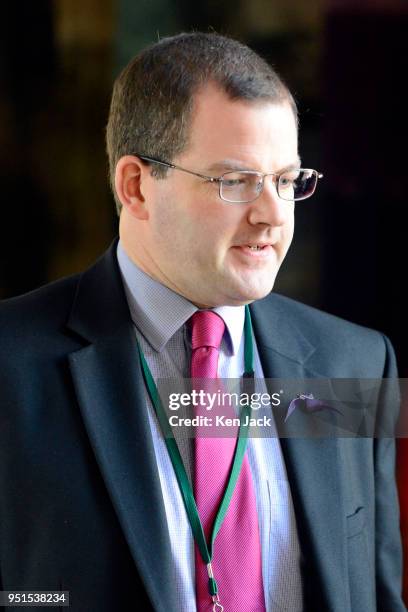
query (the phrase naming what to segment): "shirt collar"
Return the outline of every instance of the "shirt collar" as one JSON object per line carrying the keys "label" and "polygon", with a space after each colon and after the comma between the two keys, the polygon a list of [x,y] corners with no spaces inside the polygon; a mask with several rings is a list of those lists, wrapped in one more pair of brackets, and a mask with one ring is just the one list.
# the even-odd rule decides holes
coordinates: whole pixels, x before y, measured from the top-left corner
{"label": "shirt collar", "polygon": [[[132,319],[134,323],[149,343],[156,351],[161,352],[172,337],[198,309],[198,308],[184,297],[152,278],[141,270],[128,256],[119,240],[117,250],[117,256]],[[225,336],[227,352],[232,355],[237,354],[242,339],[245,311],[243,306],[223,306],[212,309],[225,321],[227,334]]]}

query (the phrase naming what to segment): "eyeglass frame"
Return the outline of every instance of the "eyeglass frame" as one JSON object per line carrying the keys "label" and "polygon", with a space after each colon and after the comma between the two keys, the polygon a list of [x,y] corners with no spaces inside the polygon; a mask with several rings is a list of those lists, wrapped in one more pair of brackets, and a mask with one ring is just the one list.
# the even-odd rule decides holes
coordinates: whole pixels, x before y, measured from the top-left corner
{"label": "eyeglass frame", "polygon": [[[189,170],[169,162],[165,162],[157,159],[142,155],[136,155],[142,160],[147,162],[154,163],[170,168],[182,171],[207,180],[210,182],[219,184],[219,196],[221,200],[230,203],[249,203],[254,201],[262,194],[264,187],[264,177],[271,176],[277,177],[274,181],[276,185],[276,190],[279,198],[285,201],[299,201],[307,199],[313,195],[316,189],[317,185],[319,179],[323,178],[323,174],[314,169],[299,168],[296,170],[305,172],[308,171],[313,172],[316,177],[315,185],[313,190],[309,195],[295,199],[293,198],[283,198],[279,193],[279,178],[290,170],[287,170],[280,173],[271,172],[267,173],[263,173],[259,171],[251,170],[230,170],[217,177],[213,177]],[[226,174],[233,174],[231,173],[255,174],[262,178],[261,188],[258,194],[251,200],[240,200],[236,201],[227,199],[221,195],[221,191],[222,183]]]}

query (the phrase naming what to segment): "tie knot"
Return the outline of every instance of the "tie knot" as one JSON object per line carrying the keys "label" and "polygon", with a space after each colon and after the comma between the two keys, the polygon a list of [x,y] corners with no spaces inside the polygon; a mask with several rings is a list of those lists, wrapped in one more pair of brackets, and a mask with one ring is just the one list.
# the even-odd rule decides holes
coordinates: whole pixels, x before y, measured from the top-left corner
{"label": "tie knot", "polygon": [[192,349],[194,350],[201,347],[212,347],[219,349],[224,331],[225,327],[225,323],[221,317],[212,311],[196,311],[190,320],[192,335]]}

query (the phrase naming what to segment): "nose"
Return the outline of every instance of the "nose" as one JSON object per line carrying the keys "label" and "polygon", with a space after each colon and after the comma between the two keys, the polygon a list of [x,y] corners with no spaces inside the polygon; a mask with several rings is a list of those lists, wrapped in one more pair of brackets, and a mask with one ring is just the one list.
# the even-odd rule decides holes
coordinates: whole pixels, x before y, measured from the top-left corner
{"label": "nose", "polygon": [[263,224],[273,226],[283,226],[289,215],[293,213],[293,203],[282,200],[278,195],[276,187],[276,177],[272,175],[267,175],[264,179],[263,190],[256,200],[249,204],[248,215],[248,222],[252,225]]}

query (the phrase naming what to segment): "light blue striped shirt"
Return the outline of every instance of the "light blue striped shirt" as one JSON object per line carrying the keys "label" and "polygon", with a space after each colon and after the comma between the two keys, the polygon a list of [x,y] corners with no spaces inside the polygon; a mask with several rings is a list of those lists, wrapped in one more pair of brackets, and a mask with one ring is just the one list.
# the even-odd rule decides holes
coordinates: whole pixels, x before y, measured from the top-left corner
{"label": "light blue striped shirt", "polygon": [[[278,437],[249,437],[247,451],[254,484],[259,523],[262,557],[262,569],[267,612],[300,612],[302,608],[302,587],[300,569],[300,549],[291,494]],[[142,272],[130,259],[119,241],[117,253],[119,265],[136,334],[154,379],[166,379],[188,378],[191,347],[185,323],[198,308],[192,303]],[[180,610],[196,612],[195,589],[194,545],[192,533],[169,455],[149,398],[146,391],[146,402],[162,490],[174,563],[174,580]],[[221,345],[218,370],[220,378],[240,378],[244,369],[244,340],[243,336],[244,308],[224,306],[214,309],[224,320],[226,328]],[[186,447],[180,449],[187,471],[191,475],[192,452]],[[254,343],[254,368],[256,378],[264,378],[258,352]]]}

